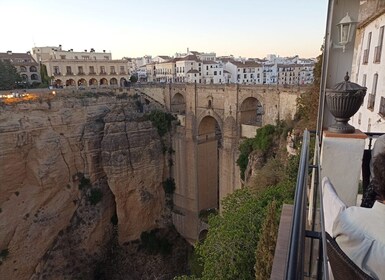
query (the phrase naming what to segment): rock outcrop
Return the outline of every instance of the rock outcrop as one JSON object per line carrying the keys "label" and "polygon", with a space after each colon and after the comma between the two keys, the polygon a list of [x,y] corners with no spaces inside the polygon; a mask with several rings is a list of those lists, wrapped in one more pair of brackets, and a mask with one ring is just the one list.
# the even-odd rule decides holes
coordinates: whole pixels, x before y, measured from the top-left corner
{"label": "rock outcrop", "polygon": [[[57,248],[76,246],[80,251],[79,255],[96,259],[102,252],[102,248],[111,238],[111,218],[115,212],[115,203],[118,220],[119,242],[123,243],[138,238],[141,232],[162,225],[162,212],[164,208],[164,193],[162,187],[166,166],[159,135],[150,122],[143,119],[143,114],[138,112],[136,103],[127,98],[118,99],[112,96],[90,97],[58,97],[48,102],[22,103],[0,107],[0,251],[8,252],[1,257],[0,274],[8,279],[30,279],[32,274],[38,280],[46,273],[52,274],[54,270],[49,268],[47,260],[60,259],[64,266],[71,266],[71,252],[63,250],[57,254]],[[89,190],[78,190],[82,174],[93,183]],[[101,201],[91,204],[92,189],[98,190]],[[79,240],[75,241],[73,234],[78,235]],[[61,279],[58,273],[54,279]],[[85,211],[89,214],[79,213]]]}

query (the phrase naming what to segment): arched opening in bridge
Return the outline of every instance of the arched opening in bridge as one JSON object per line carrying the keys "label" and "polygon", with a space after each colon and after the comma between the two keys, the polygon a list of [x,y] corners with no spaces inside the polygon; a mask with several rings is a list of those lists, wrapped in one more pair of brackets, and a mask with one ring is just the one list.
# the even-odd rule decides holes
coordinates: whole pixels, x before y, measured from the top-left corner
{"label": "arched opening in bridge", "polygon": [[207,116],[202,119],[199,125],[198,130],[197,160],[198,167],[197,165],[198,174],[197,178],[198,188],[198,211],[213,208],[219,209],[219,151],[221,144],[222,133],[218,123],[214,117]]}
{"label": "arched opening in bridge", "polygon": [[259,100],[253,97],[247,97],[242,103],[240,109],[240,123],[242,124],[256,126],[260,127],[262,124],[263,108]]}
{"label": "arched opening in bridge", "polygon": [[179,93],[177,93],[172,97],[171,102],[171,112],[181,114],[185,114],[185,106],[186,108],[185,100],[183,95]]}

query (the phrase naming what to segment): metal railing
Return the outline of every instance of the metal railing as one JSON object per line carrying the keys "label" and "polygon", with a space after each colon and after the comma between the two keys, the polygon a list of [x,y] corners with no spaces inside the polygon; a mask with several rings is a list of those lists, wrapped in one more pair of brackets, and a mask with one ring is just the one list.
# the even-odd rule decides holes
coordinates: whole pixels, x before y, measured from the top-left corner
{"label": "metal railing", "polygon": [[[285,279],[296,280],[304,279],[305,276],[311,276],[314,265],[316,268],[315,279],[324,279],[328,280],[328,271],[326,251],[326,236],[325,236],[321,185],[319,182],[319,144],[316,137],[316,149],[314,155],[314,164],[309,164],[310,138],[310,132],[305,129],[303,140],[295,193],[293,215],[289,245]],[[308,176],[310,169],[314,169],[313,176],[314,187],[313,204],[309,203],[307,194],[308,186]],[[307,205],[312,205],[312,211],[308,212],[312,214],[310,230],[306,230],[306,210],[309,210]],[[315,225],[317,209],[319,214],[320,231],[316,231]],[[305,259],[310,260],[307,269],[308,275],[305,275]],[[310,238],[308,244],[309,247],[305,255],[305,244],[306,238]],[[318,240],[318,247],[316,248],[313,240]],[[316,255],[316,259],[312,258]]]}
{"label": "metal railing", "polygon": [[294,201],[293,220],[292,219],[291,234],[289,244],[289,249],[286,273],[286,279],[303,279],[304,267],[305,234],[306,201],[306,190],[308,174],[309,158],[309,149],[310,133],[306,130],[304,131],[302,147],[297,180],[296,185],[296,189]]}

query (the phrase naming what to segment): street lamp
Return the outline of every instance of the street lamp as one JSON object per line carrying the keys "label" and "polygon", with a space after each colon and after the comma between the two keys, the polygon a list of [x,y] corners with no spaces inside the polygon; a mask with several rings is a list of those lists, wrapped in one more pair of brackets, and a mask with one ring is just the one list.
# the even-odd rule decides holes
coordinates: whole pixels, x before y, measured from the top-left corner
{"label": "street lamp", "polygon": [[334,45],[334,48],[342,48],[342,51],[345,52],[346,45],[351,42],[354,34],[355,29],[354,29],[356,22],[351,19],[348,12],[345,17],[337,24],[338,32],[338,41],[336,45]]}

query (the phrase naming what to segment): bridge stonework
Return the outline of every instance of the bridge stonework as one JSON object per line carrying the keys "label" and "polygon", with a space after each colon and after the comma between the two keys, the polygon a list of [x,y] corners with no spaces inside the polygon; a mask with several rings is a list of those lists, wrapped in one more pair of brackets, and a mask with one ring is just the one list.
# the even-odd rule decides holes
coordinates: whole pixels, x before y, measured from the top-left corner
{"label": "bridge stonework", "polygon": [[133,88],[165,106],[169,111],[178,114],[181,124],[177,128],[173,136],[174,162],[172,173],[175,179],[176,187],[174,198],[173,222],[178,231],[188,240],[192,243],[197,240],[201,231],[206,229],[207,225],[200,220],[199,214],[213,208],[220,208],[220,202],[227,194],[231,193],[242,185],[239,168],[236,163],[239,154],[238,147],[247,129],[255,135],[255,131],[258,127],[268,124],[275,124],[277,120],[292,119],[296,111],[296,100],[300,93],[307,91],[308,87],[293,87],[289,88],[281,87],[230,84],[226,85],[175,84],[165,85],[142,85]]}

